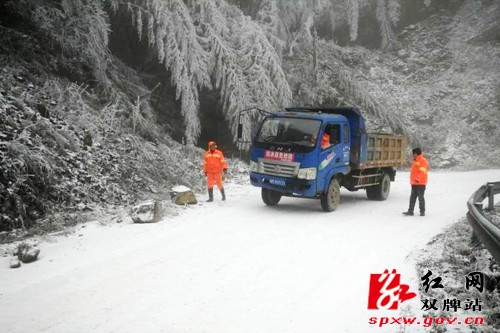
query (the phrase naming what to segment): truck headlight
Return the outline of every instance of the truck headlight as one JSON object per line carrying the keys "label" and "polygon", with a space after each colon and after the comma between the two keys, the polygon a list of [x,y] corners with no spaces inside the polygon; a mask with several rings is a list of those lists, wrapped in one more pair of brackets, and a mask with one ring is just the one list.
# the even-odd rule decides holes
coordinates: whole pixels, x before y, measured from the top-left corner
{"label": "truck headlight", "polygon": [[317,168],[315,167],[311,167],[313,168],[300,168],[297,176],[299,179],[314,180],[316,179],[317,172]]}
{"label": "truck headlight", "polygon": [[253,161],[250,161],[250,172],[258,172],[258,163]]}

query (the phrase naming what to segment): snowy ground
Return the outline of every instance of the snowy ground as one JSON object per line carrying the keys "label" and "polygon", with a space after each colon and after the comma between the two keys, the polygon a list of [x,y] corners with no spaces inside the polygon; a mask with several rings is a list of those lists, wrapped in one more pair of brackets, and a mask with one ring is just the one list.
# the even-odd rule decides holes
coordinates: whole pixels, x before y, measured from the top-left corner
{"label": "snowy ground", "polygon": [[[354,332],[396,332],[399,325],[388,325],[382,328],[368,324],[368,318],[376,316],[400,316],[398,312],[367,310],[368,287],[370,274],[394,268],[401,274],[401,283],[409,284],[411,291],[417,292],[420,277],[416,276],[414,261],[419,252],[431,238],[465,214],[467,200],[478,187],[488,181],[500,181],[500,169],[468,172],[432,172],[426,196],[427,216],[404,217],[401,213],[406,210],[409,194],[408,173],[399,172],[386,202],[367,201],[364,191],[353,193],[343,190],[340,207],[333,213],[323,213],[317,200],[283,198],[277,207],[265,207],[260,198],[260,190],[247,185],[227,184],[228,200],[186,207],[180,215],[155,224],[141,225],[126,223],[106,225],[90,223],[80,227],[74,234],[46,239],[40,243],[41,252],[39,261],[10,270],[8,257],[0,257],[0,327],[2,332],[136,332],[201,333]],[[419,297],[406,302],[416,316],[421,316]],[[413,332],[424,328],[411,327],[406,330]]]}

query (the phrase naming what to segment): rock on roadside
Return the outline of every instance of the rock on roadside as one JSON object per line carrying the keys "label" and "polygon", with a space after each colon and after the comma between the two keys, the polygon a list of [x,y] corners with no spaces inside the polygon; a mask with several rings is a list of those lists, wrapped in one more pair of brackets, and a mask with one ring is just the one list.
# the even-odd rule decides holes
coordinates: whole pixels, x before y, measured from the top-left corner
{"label": "rock on roadside", "polygon": [[180,185],[175,187],[171,189],[170,195],[173,202],[178,205],[197,204],[197,200],[193,191],[189,188],[185,186]]}
{"label": "rock on roadside", "polygon": [[160,221],[162,216],[162,207],[160,202],[151,200],[152,201],[147,201],[133,207],[130,212],[130,215],[134,223],[155,223]]}
{"label": "rock on roadside", "polygon": [[36,261],[41,250],[34,246],[24,243],[20,243],[17,249],[17,253],[18,260],[19,260],[24,263],[28,263]]}

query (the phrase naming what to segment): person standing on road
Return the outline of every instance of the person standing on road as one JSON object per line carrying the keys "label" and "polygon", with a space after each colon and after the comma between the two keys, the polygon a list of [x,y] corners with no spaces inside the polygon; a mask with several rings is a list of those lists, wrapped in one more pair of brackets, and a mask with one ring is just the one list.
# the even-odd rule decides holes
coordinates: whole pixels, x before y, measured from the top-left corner
{"label": "person standing on road", "polygon": [[207,183],[209,198],[207,202],[213,202],[213,189],[215,183],[220,190],[222,196],[222,200],[225,201],[226,200],[225,191],[223,187],[222,182],[227,172],[227,163],[222,152],[217,149],[216,141],[210,141],[208,144],[209,149],[205,152],[203,169],[204,173],[207,178]]}
{"label": "person standing on road", "polygon": [[409,203],[409,207],[408,211],[402,213],[405,215],[410,216],[414,216],[414,209],[416,202],[417,197],[419,201],[420,216],[425,216],[425,203],[424,194],[426,187],[428,178],[428,174],[429,168],[427,159],[423,156],[420,148],[413,148],[412,151],[413,162],[411,167],[410,178],[410,183],[412,188]]}

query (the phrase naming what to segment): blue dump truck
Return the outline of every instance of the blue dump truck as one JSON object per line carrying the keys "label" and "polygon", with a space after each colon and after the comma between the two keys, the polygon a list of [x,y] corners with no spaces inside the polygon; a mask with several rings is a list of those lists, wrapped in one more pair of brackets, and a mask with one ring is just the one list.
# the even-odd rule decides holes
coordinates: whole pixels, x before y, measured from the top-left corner
{"label": "blue dump truck", "polygon": [[[406,165],[406,153],[407,141],[406,137],[397,135],[366,133],[365,122],[359,110],[353,107],[317,108],[295,107],[273,113],[267,112],[251,142],[250,180],[252,185],[262,188],[262,200],[266,205],[273,206],[278,204],[282,196],[320,199],[322,210],[329,212],[334,211],[338,206],[340,199],[340,186],[350,191],[365,190],[369,200],[386,200],[390,191],[390,182],[394,181],[397,167]],[[238,139],[242,138],[242,123],[238,127]]]}

